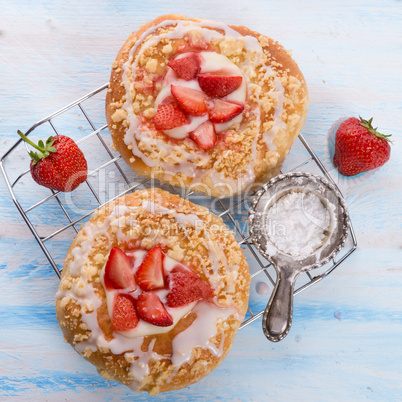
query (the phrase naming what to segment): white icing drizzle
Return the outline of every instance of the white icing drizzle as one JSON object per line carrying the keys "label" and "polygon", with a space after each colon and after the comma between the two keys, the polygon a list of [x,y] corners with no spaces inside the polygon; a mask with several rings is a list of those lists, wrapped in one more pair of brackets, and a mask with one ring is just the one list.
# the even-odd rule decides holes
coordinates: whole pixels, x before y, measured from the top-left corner
{"label": "white icing drizzle", "polygon": [[183,364],[191,359],[193,348],[200,347],[208,349],[213,355],[218,357],[223,354],[223,342],[217,347],[210,339],[217,335],[217,322],[226,320],[230,315],[239,316],[235,308],[221,308],[204,301],[197,304],[193,311],[197,316],[192,325],[175,337],[172,343],[173,348],[176,352],[172,357],[172,363],[178,368]]}
{"label": "white icing drizzle", "polygon": [[97,310],[101,305],[101,301],[95,292],[92,284],[88,284],[85,279],[81,278],[80,283],[81,285],[79,289],[74,284],[71,290],[63,290],[56,293],[56,299],[62,299],[66,297],[76,300],[81,308],[82,315],[81,319],[92,333],[91,337],[87,341],[76,343],[75,348],[79,353],[84,353],[88,347],[94,353],[98,348],[96,343],[96,339],[103,335],[97,321]]}
{"label": "white icing drizzle", "polygon": [[[56,295],[57,299],[67,298],[75,300],[81,308],[81,319],[91,334],[87,340],[79,338],[75,340],[75,349],[80,353],[96,352],[100,347],[115,354],[124,353],[126,359],[130,364],[130,369],[134,379],[129,387],[139,392],[142,379],[149,374],[149,362],[170,357],[174,367],[173,377],[183,363],[190,361],[193,347],[200,347],[208,350],[216,357],[223,356],[224,334],[218,347],[210,340],[218,334],[217,322],[226,320],[231,314],[238,320],[242,319],[235,306],[225,307],[220,307],[212,301],[205,301],[195,302],[181,310],[174,319],[175,323],[191,311],[196,314],[195,320],[189,327],[174,338],[172,345],[172,356],[163,356],[153,352],[154,340],[150,343],[148,351],[144,352],[140,349],[144,340],[144,336],[150,334],[150,327],[154,327],[152,333],[158,333],[160,327],[156,327],[149,324],[140,328],[139,332],[131,335],[115,332],[113,340],[106,339],[99,326],[97,318],[97,311],[102,302],[96,293],[92,283],[88,283],[82,273],[83,268],[87,262],[97,236],[105,236],[109,238],[107,232],[110,226],[117,225],[122,227],[134,219],[129,216],[130,211],[135,210],[139,207],[130,207],[118,204],[100,226],[96,225],[90,222],[86,223],[83,229],[86,239],[81,242],[80,246],[75,247],[72,251],[73,258],[69,267],[71,275],[79,279],[74,281],[71,290],[59,290]],[[146,211],[156,214],[166,214],[174,216],[178,224],[184,228],[188,226],[204,228],[202,219],[195,214],[182,214],[158,204],[163,201],[158,193],[152,201],[143,201],[142,206]],[[205,242],[214,273],[209,276],[211,287],[219,279],[218,270],[220,262],[227,266],[227,261],[223,252],[217,250],[208,233],[205,229]],[[132,252],[134,258],[133,273],[137,270],[146,254],[142,249]],[[165,269],[170,270],[179,263],[166,256]],[[230,273],[238,270],[237,266],[226,267]],[[165,296],[162,290],[160,295],[162,302]],[[109,315],[111,302],[107,300]],[[173,309],[168,309],[171,314]]]}
{"label": "white icing drizzle", "polygon": [[[115,225],[119,228],[116,234],[119,239],[123,239],[123,234],[120,228],[125,224],[122,219],[132,208],[122,205],[116,205],[111,213],[99,227],[90,222],[86,222],[83,227],[83,232],[87,239],[81,242],[79,247],[75,247],[70,254],[74,257],[69,267],[70,272],[72,276],[79,276],[82,268],[84,266],[95,240],[95,235],[104,235],[110,243],[110,238],[107,232],[110,225]],[[129,223],[135,224],[134,219]]]}
{"label": "white icing drizzle", "polygon": [[[279,78],[274,74],[273,70],[269,67],[267,67],[266,75],[273,76],[274,78],[274,82],[275,90],[272,90],[268,93],[271,98],[277,101],[274,113],[274,123],[272,128],[263,134],[264,140],[268,149],[272,150],[276,150],[276,147],[273,141],[277,135],[280,129],[286,130],[286,123],[282,119],[284,99],[284,93],[285,91]],[[262,86],[264,79],[260,84]]]}
{"label": "white icing drizzle", "polygon": [[[125,359],[133,359],[139,357],[131,365],[130,370],[134,377],[134,380],[131,382],[130,387],[133,390],[139,392],[141,381],[137,379],[145,378],[144,377],[149,374],[149,368],[148,364],[151,359],[159,360],[164,357],[156,353],[152,350],[157,339],[153,339],[149,344],[148,351],[144,352],[141,351],[141,343],[138,341],[135,350],[139,352],[133,353],[125,353]],[[140,341],[142,342],[142,338]]]}
{"label": "white icing drizzle", "polygon": [[69,267],[71,275],[76,276],[80,275],[80,271],[85,262],[87,257],[89,254],[92,247],[94,241],[92,228],[94,225],[88,221],[83,227],[83,230],[87,238],[87,240],[82,241],[80,247],[75,247],[71,252],[72,257],[74,258]]}
{"label": "white icing drizzle", "polygon": [[[192,179],[192,184],[201,183],[206,176],[212,180],[213,185],[226,187],[235,193],[245,190],[254,182],[255,178],[254,168],[256,163],[257,155],[256,149],[259,135],[256,135],[252,144],[252,156],[245,171],[236,179],[227,178],[224,173],[215,168],[220,162],[219,158],[215,163],[212,169],[203,169],[209,158],[208,152],[189,152],[179,145],[156,138],[154,133],[143,127],[139,127],[139,121],[132,110],[132,101],[131,92],[134,86],[128,84],[127,71],[130,66],[133,75],[138,65],[139,56],[147,49],[162,39],[173,39],[182,38],[187,32],[194,31],[201,33],[204,39],[208,42],[215,38],[229,38],[243,41],[246,50],[256,53],[258,64],[254,64],[248,59],[241,67],[244,72],[253,70],[259,64],[266,69],[266,76],[274,76],[275,88],[269,92],[269,96],[277,101],[274,116],[273,127],[268,131],[264,133],[262,137],[268,149],[273,150],[277,149],[273,141],[280,129],[286,128],[286,124],[282,120],[284,97],[284,89],[279,79],[270,67],[261,62],[262,54],[262,49],[257,39],[253,36],[243,35],[222,23],[206,20],[198,22],[175,20],[166,20],[144,32],[130,50],[128,60],[123,66],[123,81],[126,92],[126,100],[122,108],[126,110],[130,125],[126,132],[124,139],[125,144],[132,147],[132,153],[150,167],[162,167],[165,172],[165,180],[180,172]],[[168,135],[178,139],[186,137],[187,133],[203,122],[206,117],[202,116],[195,119],[188,125],[169,131]],[[140,140],[150,150],[162,152],[163,156],[169,155],[170,161],[168,162],[147,157],[138,147]],[[227,130],[230,125],[241,122],[243,116],[239,115],[229,123],[217,124],[215,129],[219,132]],[[165,33],[161,33],[157,36],[151,36],[157,29],[174,25],[173,29]],[[259,106],[251,111],[261,123]],[[133,54],[142,45],[140,54],[133,60]],[[222,30],[223,34],[210,28]],[[166,89],[160,96],[166,96]],[[242,74],[245,78],[249,74]],[[223,194],[228,193],[224,189]]]}

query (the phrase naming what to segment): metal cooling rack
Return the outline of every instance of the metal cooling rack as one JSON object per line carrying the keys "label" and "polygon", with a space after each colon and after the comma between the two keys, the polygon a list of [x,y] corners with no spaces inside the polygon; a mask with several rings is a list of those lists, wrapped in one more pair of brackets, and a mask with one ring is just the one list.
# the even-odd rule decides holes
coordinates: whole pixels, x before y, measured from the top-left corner
{"label": "metal cooling rack", "polygon": [[[80,124],[77,142],[86,155],[87,161],[93,161],[94,167],[90,166],[86,186],[82,184],[73,193],[80,193],[73,199],[65,193],[57,192],[38,186],[38,191],[28,196],[24,190],[24,181],[30,179],[29,169],[22,171],[21,166],[29,166],[30,159],[27,152],[27,144],[20,139],[1,157],[0,166],[13,201],[20,213],[58,277],[60,278],[64,259],[72,239],[84,223],[96,209],[113,199],[136,190],[153,186],[152,180],[137,177],[127,166],[118,154],[107,144],[111,141],[103,111],[104,97],[108,84],[99,88],[34,124],[25,134],[34,136],[39,131],[71,136],[71,131],[66,132],[66,126],[77,128],[77,123],[86,124],[86,131]],[[248,234],[247,221],[248,207],[254,193],[222,200],[191,193],[169,186],[161,186],[166,190],[197,203],[209,206],[211,211],[222,218],[228,227],[232,229],[248,260],[252,279],[249,309],[241,328],[254,321],[262,315],[276,281],[276,273],[272,265],[259,254],[252,243]],[[304,137],[300,134],[285,162],[282,172],[301,170],[322,175],[336,185],[333,179],[307,142]],[[350,223],[348,240],[340,253],[326,265],[314,271],[314,277],[309,271],[299,278],[294,291],[295,295],[324,279],[340,265],[357,247],[356,236]],[[66,114],[73,115],[68,120],[64,119],[63,132],[58,131],[56,120]],[[91,112],[89,103],[99,95],[101,104]],[[22,153],[27,161],[19,160],[16,167],[11,161],[19,158],[8,158]],[[77,207],[77,199],[81,196],[87,201],[85,205]],[[104,187],[117,186],[120,191],[105,192]],[[103,150],[103,157],[99,157],[99,149]],[[87,152],[96,156],[88,159]]]}

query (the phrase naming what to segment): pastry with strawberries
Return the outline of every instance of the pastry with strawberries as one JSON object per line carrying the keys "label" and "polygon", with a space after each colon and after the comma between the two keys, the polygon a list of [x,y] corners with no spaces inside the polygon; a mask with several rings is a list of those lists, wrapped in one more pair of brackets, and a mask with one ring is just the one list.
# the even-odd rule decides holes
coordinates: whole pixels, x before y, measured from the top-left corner
{"label": "pastry with strawberries", "polygon": [[301,72],[287,51],[272,39],[241,26],[228,26],[222,23],[187,18],[177,15],[166,15],[146,24],[130,36],[119,52],[113,65],[106,101],[106,116],[115,147],[134,171],[139,175],[157,178],[162,182],[220,197],[246,192],[279,173],[282,164],[305,121],[309,102],[307,87]]}
{"label": "pastry with strawberries", "polygon": [[205,208],[158,189],[139,191],[114,200],[97,210],[77,235],[70,248],[63,268],[61,281],[56,297],[56,314],[65,338],[79,354],[96,366],[100,374],[108,379],[118,381],[136,391],[152,394],[183,388],[206,376],[221,363],[229,351],[236,333],[245,315],[248,303],[250,276],[244,254],[234,237],[220,218],[212,214]]}

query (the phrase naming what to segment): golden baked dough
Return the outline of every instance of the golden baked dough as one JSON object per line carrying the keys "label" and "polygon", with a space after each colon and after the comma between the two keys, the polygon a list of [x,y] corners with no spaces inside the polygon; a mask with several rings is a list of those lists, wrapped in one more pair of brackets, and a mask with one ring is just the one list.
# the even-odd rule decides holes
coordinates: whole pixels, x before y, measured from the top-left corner
{"label": "golden baked dough", "polygon": [[[206,20],[188,19],[179,15],[165,15],[147,24],[130,36],[119,52],[112,68],[109,88],[106,98],[106,116],[115,147],[132,169],[139,175],[155,178],[163,182],[220,197],[246,192],[278,174],[282,164],[305,121],[309,103],[307,87],[303,75],[287,51],[278,43],[267,37],[242,26],[230,26]],[[222,99],[245,106],[241,114],[226,123],[214,124],[217,141],[211,148],[203,149],[189,136],[179,130],[161,131],[155,128],[154,119],[159,107],[171,94],[165,90],[172,82],[169,61],[191,53],[201,55],[202,61],[200,75],[217,72],[222,75],[220,68],[243,77],[241,88]],[[190,123],[181,127],[189,132],[211,116],[211,98],[207,102],[209,111],[207,115],[194,117],[185,112]],[[177,76],[174,84],[200,89],[195,79],[188,84]],[[161,100],[161,93],[167,96]]]}
{"label": "golden baked dough", "polygon": [[[156,189],[138,191],[112,201],[95,212],[78,234],[68,251],[56,300],[56,315],[65,338],[82,356],[96,366],[100,374],[106,378],[120,382],[139,392],[146,391],[151,394],[179,389],[197,381],[212,371],[226,356],[247,309],[250,280],[247,263],[243,252],[233,236],[220,218],[212,214],[208,210],[162,190]],[[149,250],[157,246],[162,248],[165,257],[188,267],[213,288],[214,299],[198,301],[164,333],[157,333],[161,327],[151,325],[144,335],[138,334],[128,338],[124,333],[114,331],[103,276],[111,248],[118,247],[127,252],[131,250]]]}

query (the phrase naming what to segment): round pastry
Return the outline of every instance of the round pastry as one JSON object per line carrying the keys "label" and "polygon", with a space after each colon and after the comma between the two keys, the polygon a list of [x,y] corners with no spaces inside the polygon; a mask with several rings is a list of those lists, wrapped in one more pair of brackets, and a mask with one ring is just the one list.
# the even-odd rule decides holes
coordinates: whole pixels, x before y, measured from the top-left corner
{"label": "round pastry", "polygon": [[137,174],[158,179],[163,182],[220,197],[247,192],[279,173],[282,164],[305,121],[309,102],[307,87],[303,75],[287,51],[273,40],[242,26],[232,26],[205,20],[188,19],[178,15],[166,15],[152,21],[130,36],[119,52],[113,65],[106,101],[106,115],[115,148]]}
{"label": "round pastry", "polygon": [[164,191],[157,189],[138,191],[115,200],[97,210],[77,235],[68,252],[63,269],[59,289],[56,295],[56,315],[65,338],[82,356],[96,366],[100,374],[106,378],[120,382],[139,392],[146,391],[151,395],[181,388],[197,381],[212,371],[226,356],[247,309],[250,280],[247,263],[243,251],[221,219],[203,208]]}

